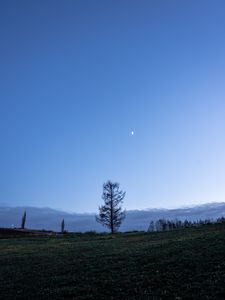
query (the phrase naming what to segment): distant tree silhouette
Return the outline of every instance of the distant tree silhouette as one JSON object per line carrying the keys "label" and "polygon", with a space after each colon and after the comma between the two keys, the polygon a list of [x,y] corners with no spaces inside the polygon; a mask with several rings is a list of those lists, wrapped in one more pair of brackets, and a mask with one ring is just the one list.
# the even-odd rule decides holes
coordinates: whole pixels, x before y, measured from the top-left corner
{"label": "distant tree silhouette", "polygon": [[65,225],[65,223],[64,218],[61,223],[61,233],[64,233]]}
{"label": "distant tree silhouette", "polygon": [[225,218],[223,217],[221,217],[214,220],[215,219],[208,219],[195,221],[187,220],[188,219],[182,220],[176,220],[178,219],[172,220],[160,219],[155,221],[151,221],[147,230],[148,232],[159,231],[164,231],[177,229],[182,228],[186,228],[197,227],[219,223],[225,223]]}
{"label": "distant tree silhouette", "polygon": [[122,211],[121,205],[125,196],[126,193],[121,190],[119,190],[119,183],[113,183],[110,180],[103,184],[103,191],[102,198],[104,201],[104,205],[100,206],[99,209],[99,214],[100,215],[96,216],[96,221],[104,226],[105,226],[111,230],[111,234],[117,231],[125,217],[125,211]]}
{"label": "distant tree silhouette", "polygon": [[25,228],[26,218],[26,211],[25,211],[22,217],[21,224],[21,228],[24,229]]}
{"label": "distant tree silhouette", "polygon": [[151,221],[150,223],[147,231],[149,232],[153,232],[155,230],[155,226],[154,221]]}

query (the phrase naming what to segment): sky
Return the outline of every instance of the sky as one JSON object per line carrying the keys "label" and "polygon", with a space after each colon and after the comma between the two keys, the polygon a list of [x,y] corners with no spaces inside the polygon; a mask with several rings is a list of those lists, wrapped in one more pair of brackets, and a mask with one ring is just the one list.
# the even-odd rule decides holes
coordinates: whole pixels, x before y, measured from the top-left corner
{"label": "sky", "polygon": [[74,212],[97,212],[99,205],[103,204],[101,197],[103,183],[109,179],[120,183],[120,188],[126,192],[123,207],[128,209],[168,208],[225,201],[225,10],[225,1],[191,0],[186,1],[174,0],[63,0],[2,0],[0,4],[0,192],[0,202],[13,206],[26,206],[49,207]]}

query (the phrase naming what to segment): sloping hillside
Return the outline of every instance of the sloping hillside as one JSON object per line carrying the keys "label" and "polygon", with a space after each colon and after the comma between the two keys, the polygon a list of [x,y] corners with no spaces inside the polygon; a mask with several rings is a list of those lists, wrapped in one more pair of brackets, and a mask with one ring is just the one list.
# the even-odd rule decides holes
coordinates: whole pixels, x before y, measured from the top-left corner
{"label": "sloping hillside", "polygon": [[19,299],[73,299],[80,300],[97,299],[101,300],[106,299],[186,299],[224,299],[225,291],[225,224],[216,224],[212,225],[205,225],[199,228],[193,228],[157,233],[124,233],[112,235],[108,234],[73,234],[62,236],[30,237],[6,240],[1,240],[0,247],[0,299],[14,300]]}

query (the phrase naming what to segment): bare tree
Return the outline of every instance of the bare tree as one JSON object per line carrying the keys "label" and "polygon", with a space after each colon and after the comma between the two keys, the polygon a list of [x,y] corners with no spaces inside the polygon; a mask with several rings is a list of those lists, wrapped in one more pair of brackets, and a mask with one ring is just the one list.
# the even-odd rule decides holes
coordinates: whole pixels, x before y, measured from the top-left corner
{"label": "bare tree", "polygon": [[61,223],[61,233],[64,233],[65,231],[65,223],[64,218]]}
{"label": "bare tree", "polygon": [[24,229],[25,228],[26,218],[26,211],[25,211],[22,217],[21,224],[21,228]]}
{"label": "bare tree", "polygon": [[99,214],[100,215],[96,216],[96,221],[100,223],[110,229],[112,233],[116,232],[120,226],[125,217],[125,211],[122,210],[121,205],[125,196],[126,193],[121,190],[119,190],[119,183],[113,183],[110,180],[103,184],[103,191],[102,198],[104,201],[104,205],[100,206],[99,209]]}
{"label": "bare tree", "polygon": [[155,230],[155,226],[154,221],[151,221],[150,223],[147,231],[149,232],[153,232]]}

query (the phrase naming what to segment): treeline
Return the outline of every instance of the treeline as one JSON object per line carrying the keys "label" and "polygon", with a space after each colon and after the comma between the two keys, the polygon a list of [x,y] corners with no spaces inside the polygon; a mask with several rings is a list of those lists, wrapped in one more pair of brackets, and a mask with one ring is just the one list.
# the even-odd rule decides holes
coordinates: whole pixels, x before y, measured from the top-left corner
{"label": "treeline", "polygon": [[198,227],[203,225],[207,225],[219,223],[225,223],[225,218],[223,217],[219,218],[215,219],[217,220],[210,219],[194,221],[187,220],[181,221],[183,220],[174,219],[176,220],[160,219],[155,221],[151,221],[150,223],[147,231],[149,232],[160,231],[166,231],[182,228]]}
{"label": "treeline", "polygon": [[[219,217],[221,218],[213,219],[209,219],[193,221],[187,220],[182,220],[174,219],[176,220],[166,219],[159,219],[155,221],[151,221],[147,230],[147,232],[151,232],[168,231],[176,229],[186,228],[195,227],[200,227],[200,226],[213,224],[220,223],[225,223],[225,217]],[[26,219],[26,215],[27,217],[26,210],[22,216],[20,229],[25,229]],[[65,230],[65,222],[63,218],[60,224],[61,226],[61,233],[66,233],[69,232]],[[95,231],[91,231],[93,234],[93,232],[97,233]]]}

